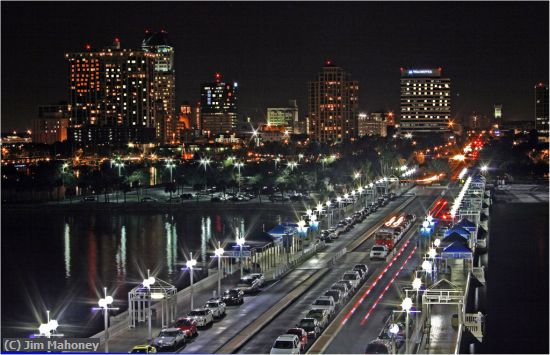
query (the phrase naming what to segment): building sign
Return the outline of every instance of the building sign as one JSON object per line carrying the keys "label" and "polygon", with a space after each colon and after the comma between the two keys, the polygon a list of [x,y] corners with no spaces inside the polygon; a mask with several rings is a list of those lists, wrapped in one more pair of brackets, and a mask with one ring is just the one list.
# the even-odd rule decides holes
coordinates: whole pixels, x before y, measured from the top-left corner
{"label": "building sign", "polygon": [[250,250],[243,250],[241,255],[240,249],[235,251],[224,251],[224,256],[237,258],[241,256],[244,257],[251,257],[252,254]]}
{"label": "building sign", "polygon": [[401,68],[401,76],[404,77],[439,77],[441,76],[442,68],[430,69],[411,69]]}

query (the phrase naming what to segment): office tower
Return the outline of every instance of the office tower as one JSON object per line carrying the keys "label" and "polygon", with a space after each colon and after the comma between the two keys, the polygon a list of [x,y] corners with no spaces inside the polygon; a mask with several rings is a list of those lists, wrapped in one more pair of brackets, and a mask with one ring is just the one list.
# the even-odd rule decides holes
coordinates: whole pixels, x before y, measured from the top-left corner
{"label": "office tower", "polygon": [[38,118],[33,119],[32,138],[33,143],[52,144],[56,142],[61,142],[67,140],[67,130],[70,119],[70,113],[71,109],[69,104],[61,103],[56,105],[40,105],[38,108]]}
{"label": "office tower", "polygon": [[284,126],[287,131],[293,133],[299,133],[298,111],[298,107],[295,100],[289,100],[289,104],[288,107],[271,108],[267,108],[267,124],[271,126]]}
{"label": "office tower", "polygon": [[169,43],[167,31],[161,30],[160,32],[154,33],[147,31],[142,46],[143,51],[155,54],[154,65],[154,95],[155,101],[161,104],[161,107],[156,109],[162,117],[163,121],[157,118],[156,123],[156,133],[158,141],[162,143],[174,143],[175,135],[176,114],[175,99],[175,79],[174,56],[174,49]]}
{"label": "office tower", "polygon": [[374,112],[369,114],[363,113],[359,113],[358,118],[358,137],[369,136],[381,136],[383,137],[387,136],[387,114],[382,112]]}
{"label": "office tower", "polygon": [[188,138],[192,136],[190,133],[192,132],[192,124],[191,126],[192,118],[192,106],[187,102],[185,102],[180,105],[180,111],[178,117],[176,129],[176,138],[178,143],[180,143],[188,141]]}
{"label": "office tower", "polygon": [[539,134],[541,141],[548,141],[549,128],[548,105],[548,88],[545,84],[541,82],[535,86],[535,127]]}
{"label": "office tower", "polygon": [[494,120],[498,122],[498,121],[502,119],[502,105],[494,105]]}
{"label": "office tower", "polygon": [[401,68],[401,133],[446,133],[450,131],[449,125],[451,117],[451,82],[449,78],[442,78],[442,68],[430,69],[411,69]]}
{"label": "office tower", "polygon": [[343,68],[336,66],[332,61],[327,60],[314,81],[309,82],[308,112],[308,116],[311,126],[310,130],[315,140],[322,142],[340,142],[346,139],[355,138],[357,135],[357,122],[358,96],[359,86],[358,81],[353,81],[350,73],[346,72]]}
{"label": "office tower", "polygon": [[95,51],[87,44],[85,51],[65,54],[69,64],[69,83],[71,114],[71,119],[68,139],[79,144],[92,145],[139,143],[148,143],[154,139],[155,110],[154,95],[154,72],[155,54],[137,50],[121,49],[118,37],[112,46]]}
{"label": "office tower", "polygon": [[214,82],[206,83],[201,86],[201,96],[200,107],[201,127],[202,131],[209,135],[217,135],[235,132],[237,116],[237,91],[238,85],[236,82],[228,83],[222,82],[221,74],[216,73]]}

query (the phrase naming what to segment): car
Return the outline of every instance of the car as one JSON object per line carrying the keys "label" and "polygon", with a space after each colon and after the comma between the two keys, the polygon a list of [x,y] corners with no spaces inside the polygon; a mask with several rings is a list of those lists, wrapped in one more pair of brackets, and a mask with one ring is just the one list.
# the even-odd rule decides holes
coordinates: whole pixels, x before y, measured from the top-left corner
{"label": "car", "polygon": [[193,319],[185,317],[180,317],[175,323],[175,327],[178,328],[183,331],[187,338],[189,338],[198,336],[198,333],[197,324]]}
{"label": "car", "polygon": [[300,354],[301,345],[297,335],[293,334],[286,334],[278,337],[275,341],[270,351],[270,354]]}
{"label": "car", "polygon": [[166,202],[172,203],[170,202],[181,202],[181,201],[180,197],[170,197],[166,199]]}
{"label": "car", "polygon": [[258,279],[258,286],[261,287],[265,284],[265,278],[263,274],[261,273],[252,273],[246,276],[248,276],[256,279],[257,281]]}
{"label": "car", "polygon": [[94,196],[85,196],[82,198],[82,202],[94,202],[96,201],[96,197]]}
{"label": "car", "polygon": [[145,353],[146,354],[153,353],[157,353],[157,351],[155,347],[151,345],[135,345],[129,353],[138,354],[142,353],[141,354]]}
{"label": "car", "polygon": [[369,343],[365,351],[365,354],[396,354],[396,351],[395,346],[392,341],[384,339],[377,338]]}
{"label": "car", "polygon": [[349,292],[349,296],[351,297],[353,292],[355,291],[355,290],[351,281],[347,280],[344,280],[342,279],[338,281],[338,283],[347,285]]}
{"label": "car", "polygon": [[331,287],[331,289],[339,290],[342,294],[344,298],[344,299],[348,299],[350,295],[351,290],[350,290],[348,285],[346,284],[348,283],[341,283],[335,282]]}
{"label": "car", "polygon": [[241,278],[237,286],[239,288],[246,294],[250,294],[255,293],[259,291],[259,286],[260,282],[258,279],[250,277],[244,276],[246,277]]}
{"label": "car", "polygon": [[290,200],[289,198],[285,196],[275,195],[270,195],[269,198],[270,201],[273,202],[288,202]]}
{"label": "car", "polygon": [[304,351],[305,351],[306,346],[307,348],[308,340],[308,333],[302,328],[291,328],[287,330],[287,334],[293,334],[297,336],[300,342],[301,349],[299,350]]}
{"label": "car", "polygon": [[328,244],[329,243],[333,243],[334,241],[334,239],[329,235],[330,236],[322,237],[319,239],[321,240]]}
{"label": "car", "polygon": [[241,289],[237,288],[233,289],[231,289],[225,290],[223,295],[222,298],[223,302],[227,305],[240,305],[244,303],[244,293]]}
{"label": "car", "polygon": [[141,202],[156,202],[156,199],[152,198],[153,197],[145,196],[147,197],[143,197],[141,200]]}
{"label": "car", "polygon": [[335,308],[336,308],[334,300],[331,296],[322,296],[318,298],[317,298],[312,305],[312,308],[317,309],[324,309],[328,311],[329,316],[332,316],[335,312]]}
{"label": "car", "polygon": [[197,327],[206,327],[213,324],[213,314],[211,310],[203,308],[198,308],[200,309],[195,309],[191,311],[186,316],[192,319],[197,323]]}
{"label": "car", "polygon": [[180,198],[183,200],[188,200],[193,199],[193,195],[190,193],[184,193],[180,195]]}
{"label": "car", "polygon": [[357,289],[360,283],[361,279],[359,272],[351,270],[344,273],[342,280],[351,282],[353,289],[353,290]]}
{"label": "car", "polygon": [[376,245],[371,248],[370,254],[370,258],[371,260],[376,259],[380,259],[385,260],[389,253],[388,249],[386,245]]}
{"label": "car", "polygon": [[212,197],[210,201],[213,202],[221,202],[222,200],[222,198],[218,196],[213,196],[215,197]]}
{"label": "car", "polygon": [[183,331],[178,328],[168,328],[161,330],[158,336],[154,338],[152,342],[155,347],[159,350],[171,349],[175,349],[181,345],[185,343],[185,335]]}
{"label": "car", "polygon": [[361,277],[364,281],[368,275],[368,266],[364,264],[356,264],[353,269],[353,270],[362,272]]}
{"label": "car", "polygon": [[206,303],[204,307],[205,309],[209,309],[212,313],[214,318],[222,318],[226,313],[226,305],[222,300],[218,299],[211,299]]}
{"label": "car", "polygon": [[305,317],[308,318],[314,318],[318,320],[319,324],[319,325],[322,329],[328,325],[329,317],[328,311],[325,309],[317,308],[313,308],[308,311],[308,312]]}
{"label": "car", "polygon": [[342,291],[335,289],[329,289],[331,290],[327,290],[324,294],[324,296],[330,296],[333,298],[335,305],[335,306],[340,307],[342,306],[344,299],[344,295]]}
{"label": "car", "polygon": [[307,318],[302,318],[298,324],[297,323],[295,327],[304,329],[306,331],[309,338],[313,338],[317,337],[320,333],[320,328],[321,328],[317,319],[315,318],[309,317],[305,317]]}

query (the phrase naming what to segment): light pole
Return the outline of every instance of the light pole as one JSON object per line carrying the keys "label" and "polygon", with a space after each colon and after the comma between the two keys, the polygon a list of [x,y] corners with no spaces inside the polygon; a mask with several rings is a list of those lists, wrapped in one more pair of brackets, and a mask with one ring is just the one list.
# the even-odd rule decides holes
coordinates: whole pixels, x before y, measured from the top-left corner
{"label": "light pole", "polygon": [[280,158],[278,157],[274,159],[275,165],[275,171],[277,168],[277,166],[280,161]]}
{"label": "light pole", "polygon": [[40,325],[38,329],[39,330],[39,334],[35,335],[37,336],[49,338],[53,336],[56,337],[61,337],[65,335],[61,334],[55,333],[58,326],[59,326],[58,322],[54,319],[50,319],[50,311],[48,310],[46,311],[47,315],[47,322]]}
{"label": "light pole", "polygon": [[190,306],[192,311],[194,308],[194,297],[193,290],[194,292],[193,273],[193,269],[196,265],[197,264],[197,260],[193,258],[192,251],[190,254],[190,258],[186,263],[187,268],[190,270]]}
{"label": "light pole", "polygon": [[341,216],[341,203],[342,199],[339,195],[336,199],[336,200],[338,204],[338,217],[340,220]]}
{"label": "light pole", "polygon": [[172,173],[172,169],[176,166],[172,159],[168,159],[166,165],[166,166],[170,171],[170,182],[171,184],[173,180]]}
{"label": "light pole", "polygon": [[243,246],[245,243],[245,238],[243,237],[237,237],[236,242],[237,244],[240,248],[239,258],[240,270],[240,276],[242,279],[243,275],[243,271],[242,252]]}
{"label": "light pole", "polygon": [[218,259],[218,297],[221,298],[221,257],[223,256],[224,252],[224,250],[218,242],[218,248],[214,251],[215,255]]}
{"label": "light pole", "polygon": [[[327,229],[331,228],[332,224],[332,209],[331,211],[330,208],[331,202],[329,199],[326,203],[327,208],[327,212],[328,224],[329,224],[327,228]],[[329,216],[328,218],[328,213],[330,209],[330,218]]]}
{"label": "light pole", "polygon": [[287,164],[291,171],[295,170],[293,169],[296,168],[298,164],[295,162],[288,162],[288,164]]}
{"label": "light pole", "polygon": [[409,344],[409,314],[413,303],[411,298],[407,297],[401,303],[402,310],[406,312],[406,336],[405,341],[406,349],[405,353],[410,355]]}
{"label": "light pole", "polygon": [[107,296],[107,289],[108,288],[104,287],[104,292],[105,298],[100,298],[98,302],[99,307],[93,307],[92,310],[103,310],[104,320],[105,347],[105,353],[109,353],[108,343],[109,339],[108,328],[108,314],[109,310],[119,310],[119,307],[110,307],[114,300],[112,296]]}
{"label": "light pole", "polygon": [[243,162],[238,162],[234,164],[237,167],[238,171],[239,178],[238,179],[238,192],[240,195],[241,189],[241,167],[245,166]]}
{"label": "light pole", "polygon": [[200,160],[200,165],[202,165],[204,166],[205,176],[205,194],[207,190],[207,179],[206,175],[207,167],[210,163],[212,161],[208,158],[203,158],[201,159]]}
{"label": "light pole", "polygon": [[299,154],[298,157],[300,163],[301,161],[304,157],[304,155],[303,154]]}
{"label": "light pole", "polygon": [[356,180],[359,179],[359,186],[363,185],[361,183],[361,174],[360,172],[356,172],[354,175],[354,179]]}
{"label": "light pole", "polygon": [[[420,278],[416,277],[415,278],[412,283],[412,287],[416,292],[416,305],[417,309],[418,309],[420,305],[419,302],[419,292],[422,285],[422,282]],[[419,317],[417,312],[416,323],[416,327],[419,327],[418,320]]]}
{"label": "light pole", "polygon": [[147,288],[149,292],[148,307],[148,340],[150,344],[152,341],[152,328],[151,319],[152,315],[151,308],[152,298],[151,291],[151,287],[156,281],[155,277],[150,276],[150,271],[148,268],[147,273],[148,278],[144,279],[142,283],[143,287]]}
{"label": "light pole", "polygon": [[124,163],[119,161],[117,161],[113,164],[117,167],[118,167],[118,176],[121,177],[121,168],[124,167]]}

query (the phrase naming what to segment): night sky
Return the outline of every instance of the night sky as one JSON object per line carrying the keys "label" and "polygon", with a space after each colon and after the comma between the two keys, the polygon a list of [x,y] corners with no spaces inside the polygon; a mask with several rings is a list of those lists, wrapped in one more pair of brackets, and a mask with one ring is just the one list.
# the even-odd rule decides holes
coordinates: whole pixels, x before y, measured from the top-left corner
{"label": "night sky", "polygon": [[300,118],[306,115],[308,81],[313,79],[326,58],[351,72],[360,85],[359,106],[364,111],[393,110],[399,113],[400,67],[443,67],[443,73],[452,79],[453,116],[459,118],[474,111],[492,115],[492,104],[501,103],[505,120],[534,120],[534,83],[548,80],[549,23],[548,18],[549,2],[467,2],[455,3],[441,2],[391,3],[349,2],[254,3],[176,2],[155,3],[143,2],[60,2],[54,3],[2,2],[2,130],[30,128],[31,119],[37,116],[37,105],[68,100],[66,52],[80,51],[87,42],[96,48],[111,44],[114,37],[120,37],[123,47],[140,49],[145,29],[166,30],[175,49],[177,102],[199,100],[200,84],[211,80],[214,72],[221,72],[225,79],[238,81],[240,89],[240,112],[263,120],[266,106],[286,106],[288,99],[296,98],[301,109]]}

